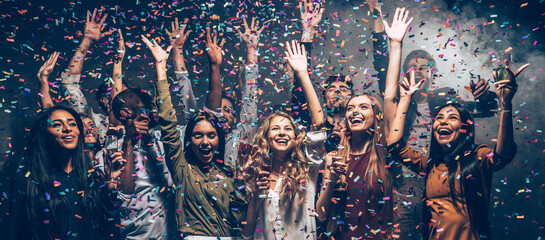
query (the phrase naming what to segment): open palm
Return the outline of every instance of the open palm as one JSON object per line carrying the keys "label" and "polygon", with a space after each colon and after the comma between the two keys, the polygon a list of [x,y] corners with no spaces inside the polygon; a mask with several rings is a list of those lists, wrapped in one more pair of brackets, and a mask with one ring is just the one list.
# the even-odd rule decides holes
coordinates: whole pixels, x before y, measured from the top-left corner
{"label": "open palm", "polygon": [[307,71],[307,60],[305,48],[299,44],[292,40],[291,45],[291,47],[289,42],[286,42],[286,58],[288,61],[292,69],[296,72]]}
{"label": "open palm", "polygon": [[171,45],[175,47],[183,47],[184,44],[192,30],[185,31],[187,26],[187,23],[189,19],[185,19],[185,20],[181,28],[180,27],[178,19],[179,18],[175,18],[175,22],[171,22],[171,30],[170,32],[167,28],[166,31],[167,35],[168,35],[171,42]]}
{"label": "open palm", "polygon": [[385,20],[383,21],[386,33],[390,39],[391,41],[400,42],[403,40],[404,36],[406,33],[409,26],[412,22],[413,18],[408,19],[409,11],[404,8],[397,8],[392,23],[391,27]]}
{"label": "open palm", "polygon": [[97,16],[97,9],[95,8],[91,17],[89,11],[87,12],[87,16],[84,33],[84,38],[87,38],[92,40],[97,41],[102,38],[102,37],[107,36],[112,34],[114,30],[109,31],[105,32],[101,32],[102,25],[103,25],[108,15],[109,14],[103,14],[101,11]]}

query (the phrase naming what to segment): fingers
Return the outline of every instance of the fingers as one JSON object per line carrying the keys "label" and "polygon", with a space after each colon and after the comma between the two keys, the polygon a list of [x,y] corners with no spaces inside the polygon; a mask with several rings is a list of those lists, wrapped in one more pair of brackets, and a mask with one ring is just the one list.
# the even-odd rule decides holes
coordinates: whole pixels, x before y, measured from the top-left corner
{"label": "fingers", "polygon": [[[194,32],[191,30],[189,30],[185,32],[184,36],[184,40],[187,39],[190,34],[190,33]],[[185,27],[184,28],[185,30]]]}
{"label": "fingers", "polygon": [[220,48],[224,48],[223,47],[226,41],[223,37],[219,45]]}
{"label": "fingers", "polygon": [[206,27],[206,41],[208,44],[212,42],[211,40],[210,31],[210,27]]}
{"label": "fingers", "polygon": [[179,21],[177,17],[175,19],[175,29],[177,30],[181,29],[179,27]]}
{"label": "fingers", "polygon": [[255,28],[255,17],[252,17],[251,25],[250,28],[253,29]]}
{"label": "fingers", "polygon": [[96,17],[97,9],[95,8],[91,17],[91,21],[93,21],[94,22]]}
{"label": "fingers", "polygon": [[287,52],[286,53],[288,54],[286,54],[288,58],[291,58],[292,55],[294,55],[289,42],[288,40],[286,43],[286,48]]}
{"label": "fingers", "polygon": [[101,25],[104,23],[108,15],[109,14],[104,14],[104,15],[101,19],[99,23]]}
{"label": "fingers", "polygon": [[49,60],[51,60],[52,61],[50,65],[54,66],[55,65],[57,61],[59,56],[59,52],[55,51],[52,55]]}
{"label": "fingers", "polygon": [[515,78],[516,77],[525,69],[531,64],[529,63],[526,64],[522,66],[518,69],[516,71],[514,74]]}
{"label": "fingers", "polygon": [[89,23],[90,19],[90,12],[91,11],[87,10],[86,19],[86,23]]}
{"label": "fingers", "polygon": [[212,38],[214,44],[217,44],[217,40],[218,34],[215,29],[212,35],[213,40]]}
{"label": "fingers", "polygon": [[510,80],[500,80],[502,81],[498,81],[493,84],[496,86],[496,87],[500,85],[506,85],[510,83],[512,81]]}
{"label": "fingers", "polygon": [[296,49],[297,53],[295,54],[301,55],[302,53],[301,49],[301,45],[295,42],[297,41],[293,40],[292,39],[292,44],[294,49]]}
{"label": "fingers", "polygon": [[144,35],[141,35],[142,41],[146,44],[149,49],[152,49],[154,47],[154,43],[153,45]]}
{"label": "fingers", "polygon": [[307,54],[306,53],[305,46],[302,44],[300,44],[300,45],[302,49],[302,55],[305,56],[306,59]]}
{"label": "fingers", "polygon": [[394,14],[393,21],[395,21],[399,18],[400,8],[398,8],[400,7],[396,8],[396,10]]}
{"label": "fingers", "polygon": [[[174,22],[171,22],[171,31],[174,32],[178,29],[176,27],[174,23]],[[166,29],[166,30],[168,34],[168,29]]]}

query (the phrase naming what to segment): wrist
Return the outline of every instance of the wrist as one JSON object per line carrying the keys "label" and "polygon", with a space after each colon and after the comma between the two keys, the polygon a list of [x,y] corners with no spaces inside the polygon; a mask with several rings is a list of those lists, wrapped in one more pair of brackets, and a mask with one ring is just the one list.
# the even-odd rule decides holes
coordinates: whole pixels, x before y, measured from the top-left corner
{"label": "wrist", "polygon": [[512,110],[512,103],[508,102],[510,103],[502,103],[501,102],[500,107],[502,111],[505,110],[510,110],[508,111]]}
{"label": "wrist", "polygon": [[311,31],[307,30],[303,30],[303,33],[301,38],[301,42],[312,42],[313,40],[313,35],[314,31],[313,30]]}
{"label": "wrist", "polygon": [[394,40],[390,39],[390,47],[393,48],[401,48],[402,44],[401,45],[401,41]]}

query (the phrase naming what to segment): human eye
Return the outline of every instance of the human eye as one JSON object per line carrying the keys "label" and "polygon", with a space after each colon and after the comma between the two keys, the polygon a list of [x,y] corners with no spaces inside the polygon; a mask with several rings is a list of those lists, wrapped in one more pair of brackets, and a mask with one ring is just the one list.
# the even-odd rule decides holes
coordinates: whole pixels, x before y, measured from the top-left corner
{"label": "human eye", "polygon": [[217,134],[215,133],[209,133],[208,135],[209,139],[210,137],[211,139],[216,138]]}
{"label": "human eye", "polygon": [[194,135],[193,133],[193,138],[199,139],[203,137],[204,136],[200,133],[195,133]]}

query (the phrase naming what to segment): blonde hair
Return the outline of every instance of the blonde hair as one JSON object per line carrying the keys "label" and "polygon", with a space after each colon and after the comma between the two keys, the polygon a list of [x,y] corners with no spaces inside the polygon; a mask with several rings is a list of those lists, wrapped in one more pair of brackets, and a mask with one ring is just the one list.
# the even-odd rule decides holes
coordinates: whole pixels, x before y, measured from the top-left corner
{"label": "blonde hair", "polygon": [[[285,179],[282,183],[280,194],[281,198],[281,203],[286,206],[291,206],[297,194],[301,197],[301,202],[304,201],[304,195],[306,187],[305,184],[308,179],[309,166],[304,153],[304,148],[303,144],[306,137],[306,133],[304,128],[300,128],[299,124],[295,122],[293,118],[285,112],[280,111],[272,114],[265,118],[262,125],[254,137],[254,142],[261,154],[257,154],[256,165],[259,166],[263,166],[265,160],[271,164],[273,168],[276,161],[273,160],[268,136],[271,122],[274,117],[282,117],[289,120],[295,132],[295,146],[291,153],[290,157],[286,159],[287,163],[285,169],[281,169]],[[255,183],[258,174],[258,170],[254,168],[250,168],[250,182]]]}

